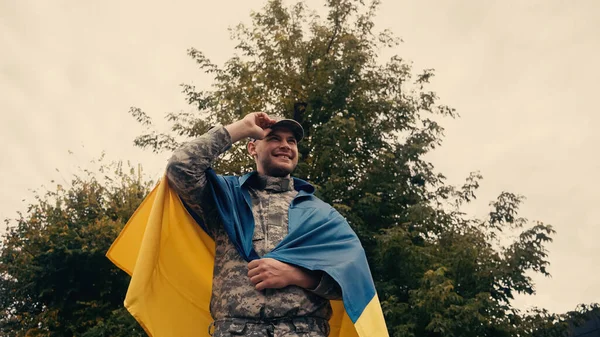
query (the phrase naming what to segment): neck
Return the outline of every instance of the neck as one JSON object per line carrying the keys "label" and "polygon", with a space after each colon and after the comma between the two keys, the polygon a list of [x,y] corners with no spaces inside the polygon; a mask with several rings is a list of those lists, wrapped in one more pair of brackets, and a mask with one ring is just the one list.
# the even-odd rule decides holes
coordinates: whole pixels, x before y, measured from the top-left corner
{"label": "neck", "polygon": [[266,173],[265,171],[261,169],[257,169],[258,176],[259,175],[264,177],[279,178],[288,178],[288,180],[291,176],[291,174],[288,174],[284,176],[279,176]]}
{"label": "neck", "polygon": [[265,175],[261,175],[260,173],[256,176],[256,180],[254,184],[255,188],[275,191],[277,192],[281,192],[293,190],[294,186],[293,181],[289,175],[285,177],[277,177]]}

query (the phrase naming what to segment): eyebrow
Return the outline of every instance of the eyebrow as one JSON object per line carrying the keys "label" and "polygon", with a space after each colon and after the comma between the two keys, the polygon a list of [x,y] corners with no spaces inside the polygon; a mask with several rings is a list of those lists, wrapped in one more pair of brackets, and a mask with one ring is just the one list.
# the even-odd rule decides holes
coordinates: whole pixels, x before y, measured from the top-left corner
{"label": "eyebrow", "polygon": [[[284,138],[279,135],[274,133],[270,133],[264,138],[266,139],[271,138],[275,138],[280,139]],[[292,140],[295,142],[297,142],[296,137],[292,135],[291,135],[287,137],[287,140],[288,142]]]}

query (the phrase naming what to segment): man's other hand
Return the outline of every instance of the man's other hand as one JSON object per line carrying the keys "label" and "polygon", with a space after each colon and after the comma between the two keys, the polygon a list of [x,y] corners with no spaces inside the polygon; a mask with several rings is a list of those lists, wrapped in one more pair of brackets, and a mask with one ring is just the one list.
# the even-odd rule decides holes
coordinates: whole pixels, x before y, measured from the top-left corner
{"label": "man's other hand", "polygon": [[313,289],[318,285],[320,278],[320,272],[315,272],[281,262],[271,258],[264,258],[251,261],[248,265],[248,276],[250,280],[255,286],[256,290],[261,290],[270,288],[277,289],[283,288],[290,285],[295,285],[307,289]]}

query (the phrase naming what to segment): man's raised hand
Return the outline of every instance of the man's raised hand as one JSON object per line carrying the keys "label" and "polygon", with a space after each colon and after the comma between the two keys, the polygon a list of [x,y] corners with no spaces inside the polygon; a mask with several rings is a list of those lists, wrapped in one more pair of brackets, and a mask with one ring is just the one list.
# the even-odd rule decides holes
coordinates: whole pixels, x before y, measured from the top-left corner
{"label": "man's raised hand", "polygon": [[230,135],[233,143],[241,139],[249,137],[256,139],[264,139],[270,130],[268,130],[276,121],[263,112],[254,112],[248,114],[242,119],[235,122],[225,127]]}

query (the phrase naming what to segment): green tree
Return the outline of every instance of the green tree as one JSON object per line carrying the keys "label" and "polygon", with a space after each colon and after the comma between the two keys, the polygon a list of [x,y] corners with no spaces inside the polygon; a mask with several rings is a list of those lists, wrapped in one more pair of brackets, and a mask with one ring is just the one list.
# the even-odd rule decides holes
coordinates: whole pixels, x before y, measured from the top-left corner
{"label": "green tree", "polygon": [[[471,218],[462,211],[464,205],[474,200],[482,176],[472,173],[461,187],[448,186],[442,174],[435,172],[432,164],[423,159],[424,155],[442,143],[443,129],[438,123],[445,117],[456,118],[454,109],[439,103],[438,96],[426,88],[434,73],[431,68],[415,73],[408,62],[397,56],[381,61],[381,51],[398,46],[399,42],[389,31],[375,31],[373,19],[380,1],[325,0],[327,14],[323,18],[300,2],[287,8],[280,0],[270,0],[262,11],[251,13],[251,26],[240,24],[231,30],[232,38],[237,41],[236,52],[223,66],[214,65],[199,49],[189,49],[188,54],[213,81],[211,89],[201,90],[192,85],[182,84],[182,91],[194,111],[167,114],[172,130],[167,133],[156,132],[149,117],[141,108],[132,107],[130,113],[149,130],[135,139],[135,145],[158,152],[174,150],[181,141],[198,136],[214,125],[231,123],[253,110],[296,118],[305,128],[306,136],[299,149],[301,156],[295,175],[310,181],[317,186],[319,196],[343,213],[361,238],[368,255],[391,336],[541,336],[551,327],[560,334],[566,331],[558,322],[563,318],[538,310],[523,314],[510,303],[516,293],[534,294],[531,273],[549,274],[546,246],[554,232],[551,226],[538,222],[531,223],[517,214],[524,197],[504,191],[491,205],[489,215],[483,219]],[[253,168],[243,146],[238,144],[215,165],[222,174],[238,174]]]}
{"label": "green tree", "polygon": [[121,163],[108,165],[102,164],[98,172],[85,171],[73,177],[68,186],[57,185],[55,190],[36,193],[34,202],[29,205],[24,213],[20,213],[16,219],[6,220],[8,230],[3,237],[0,253],[0,331],[2,336],[144,336],[143,331],[123,307],[123,300],[130,278],[105,258],[106,252],[128,219],[147,194],[152,183],[144,178],[140,168],[127,170]]}

